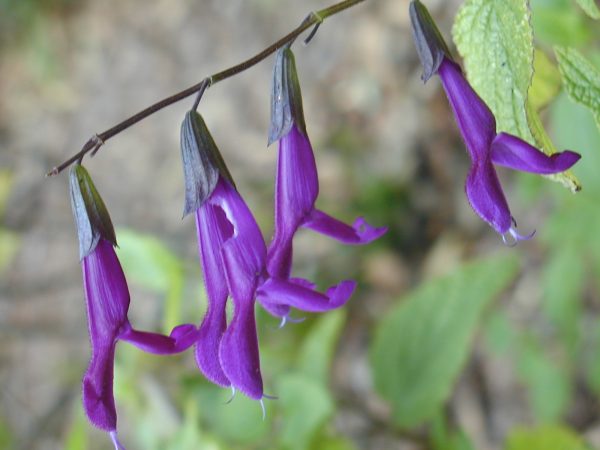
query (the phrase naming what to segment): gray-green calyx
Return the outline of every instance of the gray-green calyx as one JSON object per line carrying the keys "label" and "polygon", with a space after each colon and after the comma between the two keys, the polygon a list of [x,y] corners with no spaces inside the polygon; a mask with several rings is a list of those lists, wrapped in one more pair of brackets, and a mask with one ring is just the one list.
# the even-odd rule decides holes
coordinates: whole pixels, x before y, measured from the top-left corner
{"label": "gray-green calyx", "polygon": [[295,58],[289,46],[285,46],[277,51],[273,72],[273,76],[271,98],[271,117],[268,140],[268,146],[286,135],[295,124],[302,133],[306,134],[306,128],[304,119],[301,92],[295,62]]}
{"label": "gray-green calyx", "polygon": [[96,247],[100,239],[103,238],[117,246],[114,228],[105,205],[96,188],[89,174],[85,168],[79,164],[75,164],[70,171],[70,192],[72,209],[77,229],[79,239],[80,257],[82,259],[91,253]]}

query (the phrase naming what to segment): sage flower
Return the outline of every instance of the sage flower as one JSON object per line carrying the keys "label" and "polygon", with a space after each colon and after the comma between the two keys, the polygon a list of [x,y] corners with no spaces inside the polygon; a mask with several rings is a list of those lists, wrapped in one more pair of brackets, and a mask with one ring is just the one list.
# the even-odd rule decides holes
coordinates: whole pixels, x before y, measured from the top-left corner
{"label": "sage flower", "polygon": [[[263,236],[250,210],[238,192],[218,150],[201,116],[190,110],[182,126],[182,153],[186,190],[185,214],[195,212],[200,254],[209,306],[200,328],[196,356],[199,368],[209,380],[219,385],[240,391],[252,399],[261,400],[264,396],[254,309],[257,298],[265,308],[274,303],[295,307],[305,311],[324,311],[342,306],[350,297],[355,287],[354,281],[343,281],[323,294],[312,289],[312,283],[302,280],[273,279],[266,270],[267,250]],[[232,320],[227,324],[226,305],[228,297],[232,298],[234,309]]]}
{"label": "sage flower", "polygon": [[521,171],[539,174],[553,174],[565,171],[574,165],[580,158],[579,154],[568,150],[550,155],[544,153],[518,137],[504,132],[497,133],[495,117],[489,108],[471,86],[463,74],[459,65],[451,58],[450,53],[440,33],[424,5],[419,0],[411,1],[410,12],[413,35],[424,70],[422,78],[426,82],[434,73],[439,75],[472,162],[467,178],[465,188],[468,200],[475,212],[501,235],[505,243],[508,235],[516,241],[530,238],[533,234],[523,236],[517,232],[516,222],[511,213],[494,167],[498,165]]}
{"label": "sage flower", "polygon": [[90,338],[92,349],[92,357],[83,379],[83,405],[87,416],[93,425],[109,433],[116,449],[123,449],[117,438],[117,417],[113,389],[113,369],[116,343],[120,340],[126,341],[147,352],[159,354],[170,354],[182,352],[194,344],[198,336],[196,326],[188,324],[181,325],[173,329],[169,337],[156,333],[138,331],[132,327],[127,316],[130,300],[126,279],[114,249],[116,242],[113,226],[105,206],[86,170],[81,165],[75,165],[70,174],[70,191],[73,211],[78,233]]}
{"label": "sage flower", "polygon": [[[279,140],[278,158],[275,182],[274,233],[268,249],[268,272],[272,277],[287,279],[291,274],[293,246],[293,237],[300,227],[308,228],[346,244],[366,244],[380,237],[388,230],[384,227],[372,227],[361,216],[350,226],[314,207],[319,191],[318,174],[313,150],[306,130],[300,89],[294,56],[288,45],[277,52],[273,74],[271,101],[271,122],[269,134],[269,144]],[[286,318],[290,310],[284,305],[279,306],[275,303],[265,306],[272,314]]]}

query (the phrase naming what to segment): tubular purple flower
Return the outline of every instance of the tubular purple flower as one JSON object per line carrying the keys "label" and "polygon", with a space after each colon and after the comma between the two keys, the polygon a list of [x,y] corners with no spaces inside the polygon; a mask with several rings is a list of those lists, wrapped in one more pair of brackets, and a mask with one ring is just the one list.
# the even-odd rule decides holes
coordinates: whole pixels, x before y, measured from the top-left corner
{"label": "tubular purple flower", "polygon": [[113,228],[108,213],[87,172],[81,165],[75,165],[70,174],[71,201],[79,237],[90,340],[92,348],[92,358],[83,379],[83,401],[84,409],[90,421],[99,428],[108,432],[117,450],[123,448],[116,437],[117,418],[113,390],[113,371],[115,347],[118,340],[124,340],[150,353],[167,354],[182,352],[194,344],[198,336],[196,327],[189,324],[181,325],[173,329],[170,336],[140,331],[133,329],[127,317],[130,299],[125,277],[114,249],[116,242]]}
{"label": "tubular purple flower", "polygon": [[522,171],[539,174],[553,174],[565,171],[574,165],[580,158],[579,154],[569,150],[551,155],[547,155],[518,137],[502,132],[497,134],[495,118],[489,108],[470,85],[464,76],[459,65],[453,61],[440,33],[424,5],[419,0],[413,0],[410,5],[410,12],[413,34],[419,56],[424,67],[423,80],[425,81],[435,73],[439,75],[472,162],[467,178],[465,188],[468,200],[475,212],[501,235],[506,244],[506,235],[511,235],[515,242],[532,237],[533,233],[527,236],[520,235],[516,229],[516,223],[511,214],[495,170],[494,164]]}
{"label": "tubular purple flower", "polygon": [[[310,282],[279,279],[274,285],[266,269],[267,250],[262,234],[251,212],[235,188],[218,150],[201,116],[195,112],[188,112],[182,128],[182,150],[186,188],[186,201],[184,210],[188,212],[195,211],[200,251],[208,300],[208,309],[200,328],[196,355],[199,368],[208,379],[222,386],[230,386],[257,400],[264,396],[259,356],[258,341],[254,311],[255,299],[278,297],[279,303],[286,306],[293,305],[309,311],[323,311],[341,306],[348,300],[354,288],[354,283],[348,280],[330,289],[326,295],[315,292]],[[231,321],[227,324],[225,309],[228,295],[233,299],[234,311]],[[214,187],[199,180],[208,180],[213,169],[217,175]],[[190,156],[197,152],[201,156]],[[196,164],[194,168],[185,165]]]}
{"label": "tubular purple flower", "polygon": [[[289,47],[284,47],[278,51],[274,68],[271,101],[271,126],[269,134],[269,143],[279,140],[278,162],[275,183],[275,221],[274,234],[268,250],[267,266],[269,274],[273,277],[288,279],[291,273],[293,246],[293,238],[298,228],[304,227],[328,236],[346,244],[366,244],[380,237],[388,230],[384,227],[376,228],[371,226],[361,217],[357,218],[352,227],[315,208],[315,204],[319,190],[318,175],[313,151],[306,130],[303,112],[300,88],[293,54]],[[267,303],[262,304],[273,315],[286,317],[290,309],[272,299]]]}

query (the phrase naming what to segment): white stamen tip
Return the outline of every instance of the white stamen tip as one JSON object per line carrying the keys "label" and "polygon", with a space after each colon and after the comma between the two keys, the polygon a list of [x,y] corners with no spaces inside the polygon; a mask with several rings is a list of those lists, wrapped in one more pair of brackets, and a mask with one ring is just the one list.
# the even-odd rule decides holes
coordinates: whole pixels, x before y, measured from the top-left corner
{"label": "white stamen tip", "polygon": [[263,397],[261,398],[259,402],[261,406],[262,412],[262,416],[263,422],[266,418],[266,410]]}
{"label": "white stamen tip", "polygon": [[284,327],[287,321],[287,316],[283,316],[281,321],[278,327],[280,329]]}
{"label": "white stamen tip", "polygon": [[234,386],[232,384],[231,389],[231,397],[224,403],[227,404],[228,404],[232,402],[236,394],[236,390]]}
{"label": "white stamen tip", "polygon": [[115,450],[126,450],[124,446],[120,443],[118,439],[116,430],[112,430],[114,431],[109,432],[110,437],[113,443]]}

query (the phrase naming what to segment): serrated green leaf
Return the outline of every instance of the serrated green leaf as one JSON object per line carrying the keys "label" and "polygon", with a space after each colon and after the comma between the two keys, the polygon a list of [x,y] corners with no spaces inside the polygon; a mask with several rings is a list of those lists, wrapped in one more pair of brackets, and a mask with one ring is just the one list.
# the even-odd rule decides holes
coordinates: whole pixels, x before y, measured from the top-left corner
{"label": "serrated green leaf", "polygon": [[[528,96],[533,74],[534,53],[532,28],[527,0],[466,0],[456,17],[453,29],[453,34],[457,47],[463,58],[469,82],[490,108],[495,115],[498,132],[504,131],[518,136],[535,146],[540,147],[547,155],[557,152],[545,131],[534,106],[530,106]],[[547,177],[561,183],[573,191],[580,190],[580,185],[572,174],[568,172]]]}
{"label": "serrated green leaf", "polygon": [[518,264],[514,257],[496,257],[461,267],[451,275],[425,283],[418,289],[399,301],[399,305],[384,317],[377,329],[371,350],[371,358],[376,388],[381,396],[392,404],[394,422],[399,426],[409,428],[431,418],[449,395],[453,384],[466,360],[469,353],[470,344],[484,309],[492,300],[516,275]]}
{"label": "serrated green leaf", "polygon": [[529,22],[530,18],[526,0],[467,0],[459,10],[453,29],[453,34],[458,50],[463,56],[466,70],[470,83],[492,110],[496,118],[498,131],[505,131],[521,137],[531,142],[533,140],[530,132],[525,110],[528,91],[532,79],[534,51],[532,30]]}
{"label": "serrated green leaf", "polygon": [[589,109],[594,116],[597,125],[600,129],[600,71],[588,60],[583,55],[573,48],[555,47],[555,53],[558,59],[560,72],[569,97],[574,101],[581,104]]}
{"label": "serrated green leaf", "polygon": [[552,101],[559,92],[561,85],[561,77],[557,67],[542,50],[536,49],[534,56],[534,72],[528,98],[530,104],[534,111],[539,111]]}
{"label": "serrated green leaf", "polygon": [[558,425],[549,425],[535,428],[517,428],[511,432],[507,439],[506,450],[586,450],[587,448],[583,440],[572,430],[564,426]]}
{"label": "serrated green leaf", "polygon": [[163,329],[168,334],[172,328],[181,323],[180,317],[181,301],[184,284],[184,272],[182,262],[163,242],[153,236],[126,229],[119,229],[118,236],[120,245],[117,251],[120,260],[128,279],[151,291],[165,295]]}
{"label": "serrated green leaf", "polygon": [[594,0],[576,0],[580,7],[585,11],[587,15],[594,19],[600,19],[600,11],[597,5]]}
{"label": "serrated green leaf", "polygon": [[324,422],[333,412],[334,408],[332,399],[327,389],[319,382],[298,374],[291,374],[281,378],[278,385],[279,402],[283,411],[285,419],[280,437],[283,447],[296,450],[302,450],[308,447],[315,433]]}

